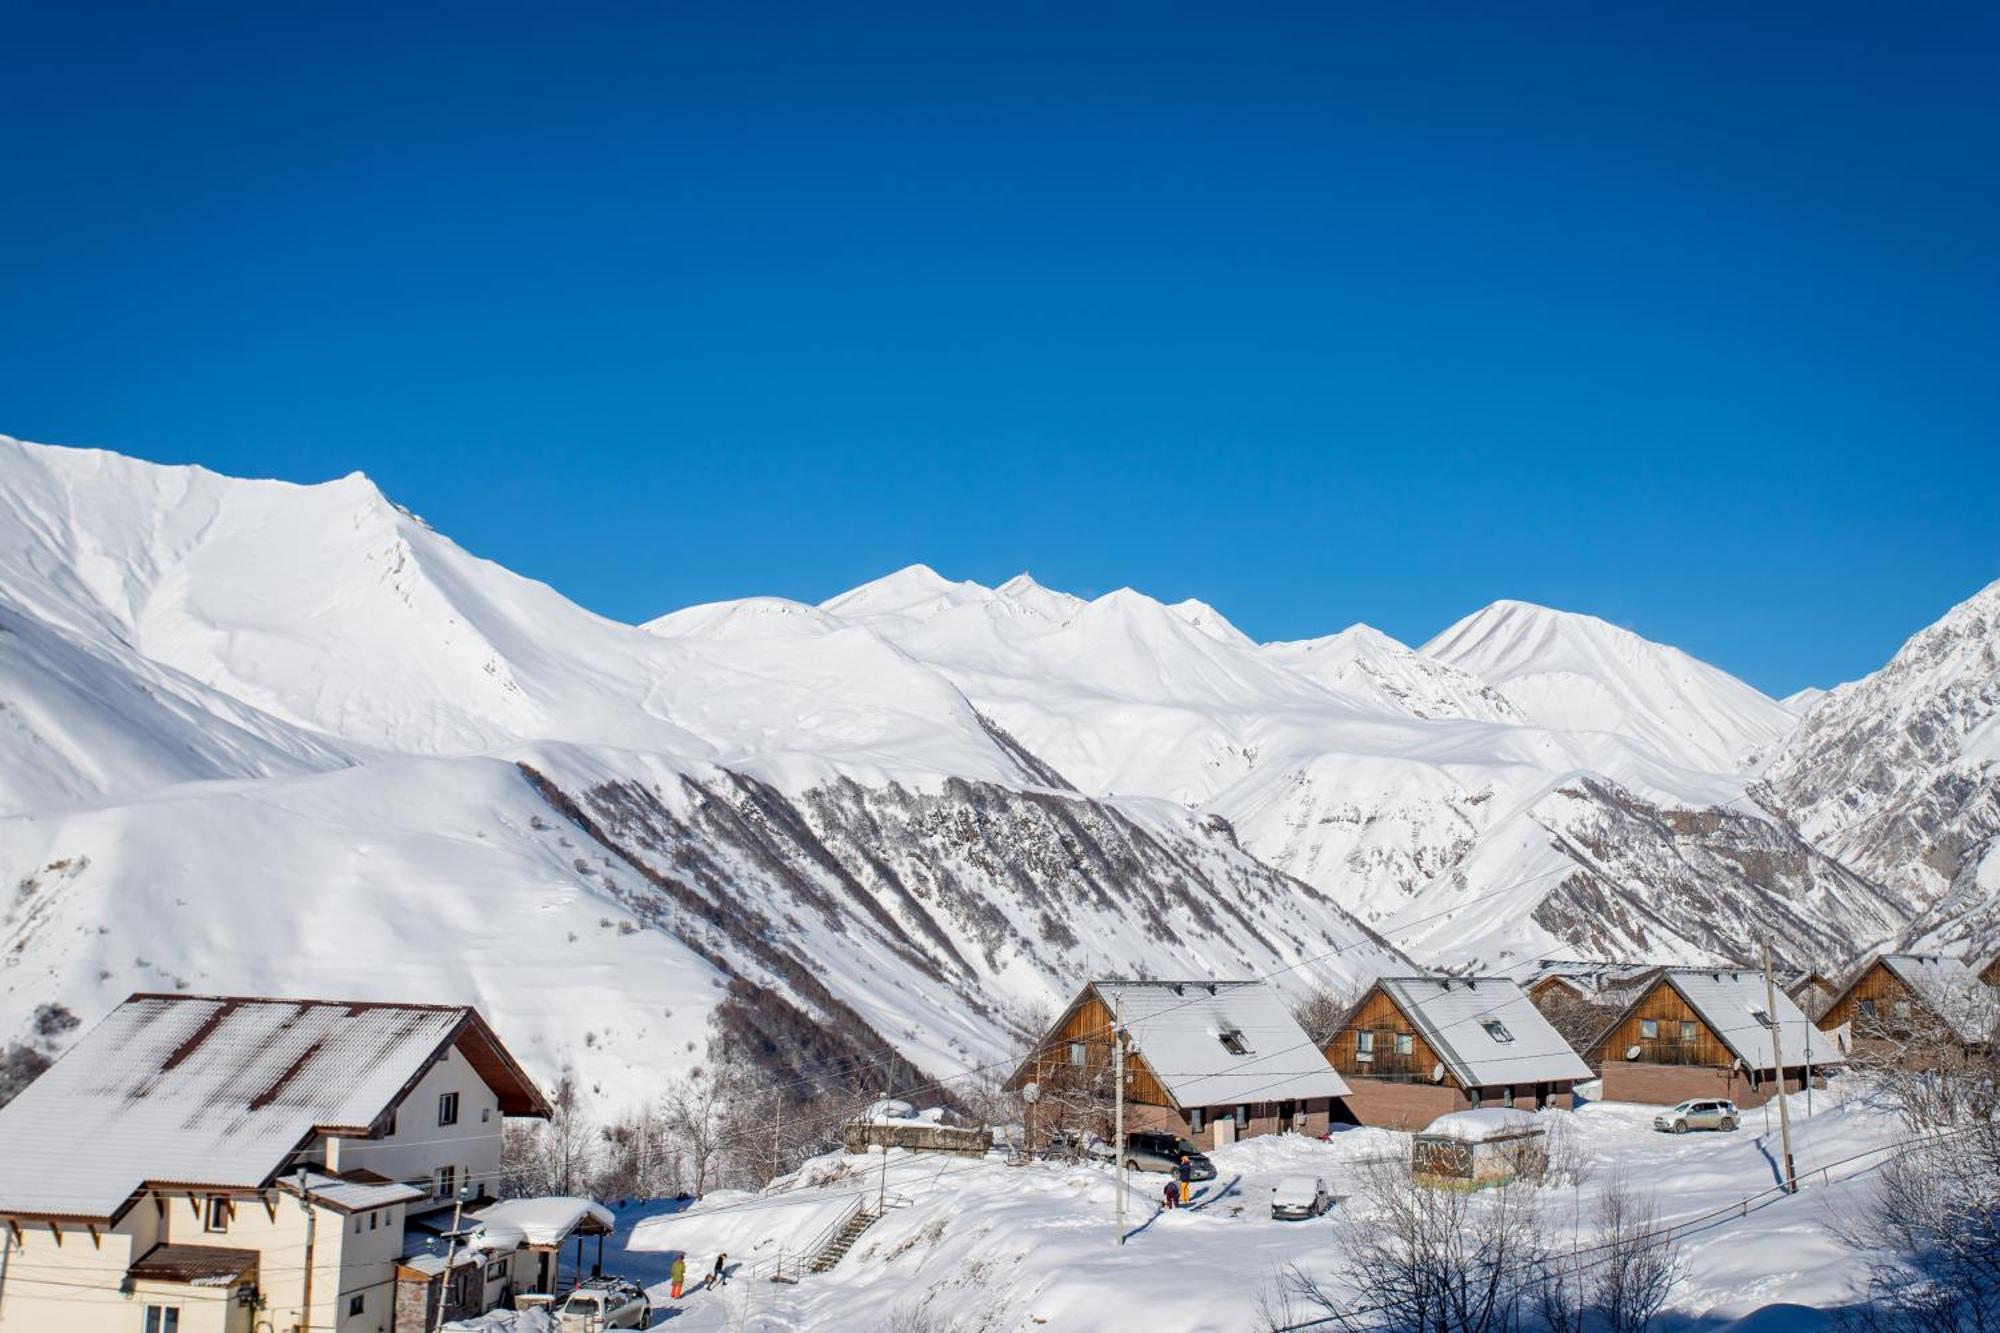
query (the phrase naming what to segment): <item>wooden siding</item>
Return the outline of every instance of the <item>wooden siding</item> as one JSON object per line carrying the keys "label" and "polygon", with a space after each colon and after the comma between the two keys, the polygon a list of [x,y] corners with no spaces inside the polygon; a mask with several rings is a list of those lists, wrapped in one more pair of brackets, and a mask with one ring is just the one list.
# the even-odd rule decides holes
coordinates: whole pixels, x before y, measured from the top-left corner
{"label": "wooden siding", "polygon": [[[1326,1058],[1343,1077],[1423,1083],[1457,1090],[1461,1086],[1448,1067],[1442,1084],[1435,1083],[1430,1074],[1441,1061],[1418,1030],[1380,985],[1371,988],[1322,1050]],[[1364,1031],[1375,1033],[1373,1060],[1361,1060],[1357,1037]],[[1412,1052],[1405,1056],[1395,1055],[1396,1037],[1403,1034],[1411,1037]]]}
{"label": "wooden siding", "polygon": [[[1587,1057],[1590,1063],[1607,1069],[1626,1060],[1626,1051],[1639,1047],[1638,1060],[1642,1063],[1727,1069],[1737,1058],[1665,978],[1656,981],[1638,1002],[1599,1039]],[[1650,1020],[1659,1024],[1656,1037],[1645,1038],[1643,1024]],[[1693,1023],[1693,1041],[1683,1039],[1683,1023]]]}
{"label": "wooden siding", "polygon": [[[1845,992],[1833,1001],[1821,1019],[1822,1026],[1831,1029],[1853,1022],[1858,1035],[1873,1021],[1883,1024],[1897,1023],[1906,1024],[1928,1012],[1928,1006],[1881,961],[1877,960],[1866,969]],[[1873,1016],[1863,1014],[1863,1001],[1871,1002],[1874,1010]],[[1900,1003],[1909,1008],[1900,1014],[1894,1007]]]}
{"label": "wooden siding", "polygon": [[[1009,1081],[1008,1088],[1017,1089],[1030,1080],[1045,1085],[1083,1076],[1092,1078],[1103,1072],[1106,1078],[1114,1062],[1111,1011],[1093,988],[1070,1007],[1033,1053]],[[1176,1102],[1155,1077],[1141,1054],[1128,1044],[1126,1096],[1130,1103],[1175,1108]],[[1071,1045],[1082,1042],[1084,1062],[1080,1068],[1073,1059]]]}

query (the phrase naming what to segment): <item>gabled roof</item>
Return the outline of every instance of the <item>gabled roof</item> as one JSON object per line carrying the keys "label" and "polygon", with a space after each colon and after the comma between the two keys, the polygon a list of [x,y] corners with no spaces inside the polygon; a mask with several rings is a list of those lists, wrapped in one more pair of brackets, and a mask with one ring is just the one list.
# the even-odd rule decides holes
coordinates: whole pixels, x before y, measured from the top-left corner
{"label": "gabled roof", "polygon": [[[1348,1095],[1350,1088],[1297,1023],[1281,995],[1264,981],[1099,981],[1086,988],[1079,1001],[1094,991],[1106,1007],[1120,1013],[1133,1049],[1179,1108],[1188,1108]],[[1223,1038],[1233,1033],[1243,1053],[1235,1054]]]}
{"label": "gabled roof", "polygon": [[[1794,1001],[1779,988],[1773,1009],[1762,972],[1741,969],[1667,969],[1657,984],[1671,985],[1701,1021],[1748,1070],[1767,1071],[1773,1069],[1772,1026],[1758,1016],[1765,1013],[1778,1028],[1785,1067],[1840,1065],[1846,1061],[1828,1037],[1801,1012]],[[1606,1032],[1607,1038],[1646,997],[1642,994]],[[1619,1053],[1606,1051],[1607,1059]]]}
{"label": "gabled roof", "polygon": [[1458,1083],[1469,1088],[1511,1084],[1586,1080],[1592,1077],[1591,1069],[1545,1018],[1520,986],[1508,978],[1384,977],[1376,983],[1409,1020]]}
{"label": "gabled roof", "polygon": [[1582,997],[1601,1003],[1621,1003],[1638,987],[1650,982],[1662,969],[1662,965],[1640,961],[1616,961],[1545,958],[1513,970],[1512,978],[1525,990],[1531,990],[1545,982],[1560,982]]}
{"label": "gabled roof", "polygon": [[1958,958],[1936,955],[1883,955],[1877,961],[1908,987],[1961,1041],[1978,1042],[1990,1039],[1996,1018],[2000,1018],[2000,1000],[1972,969]]}
{"label": "gabled roof", "polygon": [[505,1114],[548,1115],[542,1096],[470,1007],[235,997],[139,994],[124,1002],[0,1112],[0,1214],[87,1218],[113,1217],[148,1183],[188,1188],[258,1189],[296,1168],[296,1153],[319,1134],[366,1135],[448,1049],[456,1046],[495,1091]]}

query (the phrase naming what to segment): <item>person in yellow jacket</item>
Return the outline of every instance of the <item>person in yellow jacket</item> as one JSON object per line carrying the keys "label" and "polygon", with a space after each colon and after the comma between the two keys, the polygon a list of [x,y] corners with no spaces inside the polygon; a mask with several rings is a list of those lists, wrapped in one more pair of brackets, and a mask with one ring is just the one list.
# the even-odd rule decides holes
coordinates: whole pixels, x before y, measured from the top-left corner
{"label": "person in yellow jacket", "polygon": [[681,1298],[686,1275],[686,1260],[684,1254],[677,1254],[670,1271],[671,1279],[671,1298],[677,1300]]}

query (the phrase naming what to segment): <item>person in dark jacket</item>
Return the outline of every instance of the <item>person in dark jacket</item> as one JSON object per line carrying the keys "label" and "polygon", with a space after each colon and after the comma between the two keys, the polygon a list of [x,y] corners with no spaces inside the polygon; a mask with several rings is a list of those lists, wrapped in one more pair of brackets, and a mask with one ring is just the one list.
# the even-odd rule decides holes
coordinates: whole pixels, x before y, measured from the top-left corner
{"label": "person in dark jacket", "polygon": [[1179,1183],[1173,1179],[1169,1179],[1165,1186],[1163,1194],[1163,1209],[1169,1211],[1176,1209],[1179,1201]]}
{"label": "person in dark jacket", "polygon": [[1175,1170],[1175,1176],[1179,1184],[1180,1204],[1185,1205],[1191,1201],[1193,1168],[1189,1157],[1182,1154]]}
{"label": "person in dark jacket", "polygon": [[709,1278],[709,1285],[714,1288],[726,1284],[728,1279],[726,1269],[727,1253],[719,1253]]}

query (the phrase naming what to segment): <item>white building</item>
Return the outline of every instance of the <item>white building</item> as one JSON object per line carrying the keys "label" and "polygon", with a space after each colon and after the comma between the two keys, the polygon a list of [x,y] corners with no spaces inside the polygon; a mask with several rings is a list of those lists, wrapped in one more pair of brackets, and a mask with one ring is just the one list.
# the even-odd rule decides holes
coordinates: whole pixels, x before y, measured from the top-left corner
{"label": "white building", "polygon": [[490,1198],[499,1176],[503,1116],[548,1116],[543,1096],[476,1012],[467,1007],[141,993],[124,1002],[0,1114],[0,1330],[124,1333],[253,1333],[253,1329],[388,1333],[396,1329],[395,1264],[403,1251],[405,1217],[450,1205],[461,1193]]}

